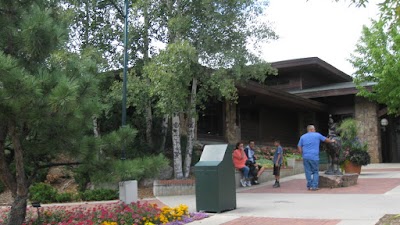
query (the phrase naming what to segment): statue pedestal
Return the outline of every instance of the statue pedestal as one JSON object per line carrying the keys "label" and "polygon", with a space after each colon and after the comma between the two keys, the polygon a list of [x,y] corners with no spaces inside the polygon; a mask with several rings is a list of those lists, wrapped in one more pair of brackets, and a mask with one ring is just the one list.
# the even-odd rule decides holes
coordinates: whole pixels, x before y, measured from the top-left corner
{"label": "statue pedestal", "polygon": [[359,174],[354,173],[342,175],[327,175],[323,173],[319,173],[319,187],[322,188],[332,188],[347,187],[352,186],[357,184],[357,182]]}

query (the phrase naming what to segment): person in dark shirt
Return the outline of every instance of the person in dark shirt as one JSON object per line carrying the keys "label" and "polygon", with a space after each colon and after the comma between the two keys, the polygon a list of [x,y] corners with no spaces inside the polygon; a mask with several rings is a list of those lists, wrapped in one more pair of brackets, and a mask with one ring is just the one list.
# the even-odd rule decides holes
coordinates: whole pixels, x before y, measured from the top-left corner
{"label": "person in dark shirt", "polygon": [[276,152],[275,150],[273,161],[274,165],[273,170],[273,174],[275,177],[275,183],[273,186],[273,188],[279,188],[280,186],[279,180],[280,178],[280,170],[283,160],[283,149],[280,144],[280,142],[279,140],[275,140],[274,143],[275,148],[276,146]]}
{"label": "person in dark shirt", "polygon": [[255,149],[255,142],[252,140],[250,140],[248,145],[244,150],[248,159],[247,165],[248,165],[250,169],[250,173],[253,178],[252,180],[252,184],[259,184],[258,178],[259,178],[264,171],[265,169],[264,167],[260,165],[256,162]]}

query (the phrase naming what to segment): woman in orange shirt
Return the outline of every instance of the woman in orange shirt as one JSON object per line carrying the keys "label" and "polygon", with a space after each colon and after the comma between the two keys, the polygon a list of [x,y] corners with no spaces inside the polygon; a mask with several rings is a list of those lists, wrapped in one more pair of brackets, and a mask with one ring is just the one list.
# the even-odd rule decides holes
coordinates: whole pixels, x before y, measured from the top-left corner
{"label": "woman in orange shirt", "polygon": [[247,186],[251,186],[251,183],[249,177],[249,167],[245,165],[248,158],[247,157],[244,151],[244,146],[242,142],[240,142],[236,144],[236,148],[233,152],[232,154],[233,158],[233,163],[236,169],[240,170],[243,174],[244,178],[241,179],[240,182],[243,187]]}

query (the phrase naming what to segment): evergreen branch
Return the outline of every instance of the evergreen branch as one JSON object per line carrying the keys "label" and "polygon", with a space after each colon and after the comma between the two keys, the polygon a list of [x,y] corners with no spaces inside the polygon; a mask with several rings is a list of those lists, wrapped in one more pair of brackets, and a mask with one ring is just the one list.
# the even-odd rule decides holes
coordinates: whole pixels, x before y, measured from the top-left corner
{"label": "evergreen branch", "polygon": [[66,162],[64,163],[51,163],[43,165],[38,166],[37,168],[40,169],[53,167],[58,166],[65,166],[76,165],[80,165],[83,163],[79,162]]}
{"label": "evergreen branch", "polygon": [[16,11],[14,10],[12,10],[0,9],[0,13],[3,13],[11,15],[16,15]]}

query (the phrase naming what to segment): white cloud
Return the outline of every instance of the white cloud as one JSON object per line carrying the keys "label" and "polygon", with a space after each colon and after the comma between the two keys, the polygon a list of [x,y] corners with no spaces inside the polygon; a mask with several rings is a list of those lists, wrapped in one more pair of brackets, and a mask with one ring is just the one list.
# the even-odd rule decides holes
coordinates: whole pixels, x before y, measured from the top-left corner
{"label": "white cloud", "polygon": [[370,18],[377,18],[378,9],[376,5],[377,0],[371,1],[366,8],[357,8],[353,5],[349,6],[349,1],[342,1],[337,3],[332,0],[270,0],[270,5],[267,9],[267,18],[273,25],[280,39],[264,45],[262,53],[263,58],[269,62],[299,58],[310,57],[318,57],[336,67],[346,73],[351,74],[354,72],[352,65],[347,61],[354,50],[357,42],[361,35],[362,26],[370,24]]}

